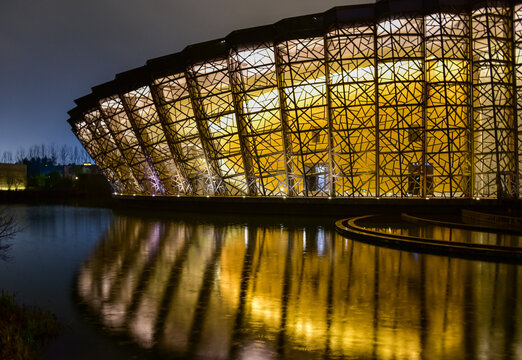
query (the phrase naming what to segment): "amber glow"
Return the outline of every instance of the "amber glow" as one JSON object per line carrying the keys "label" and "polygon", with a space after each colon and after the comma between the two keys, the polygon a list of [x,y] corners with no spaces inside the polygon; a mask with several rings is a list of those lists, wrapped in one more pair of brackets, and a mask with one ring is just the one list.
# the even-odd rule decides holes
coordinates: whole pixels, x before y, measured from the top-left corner
{"label": "amber glow", "polygon": [[347,197],[351,196],[466,197],[516,196],[518,192],[517,167],[519,152],[515,147],[516,128],[520,126],[520,110],[516,120],[514,109],[522,106],[510,88],[514,82],[520,93],[521,31],[509,32],[511,26],[520,30],[521,8],[518,4],[513,10],[507,7],[488,7],[466,13],[437,13],[420,17],[388,19],[372,25],[345,26],[332,30],[322,36],[232,48],[227,57],[189,65],[185,72],[157,79],[150,84],[129,92],[100,100],[98,108],[87,112],[76,123],[75,132],[91,156],[101,167],[117,193],[128,194],[268,196]]}
{"label": "amber glow", "polygon": [[[512,299],[515,305],[520,282],[520,269],[516,266],[402,252],[353,242],[321,227],[294,228],[250,225],[216,225],[117,218],[95,252],[80,270],[77,284],[80,297],[94,312],[108,329],[125,334],[142,347],[159,349],[172,354],[197,354],[224,359],[233,358],[238,345],[246,349],[251,341],[267,350],[279,353],[279,358],[300,358],[299,352],[340,357],[392,359],[403,358],[413,359],[434,358],[460,358],[479,353],[486,358],[495,358],[506,351],[508,345],[514,358],[520,357],[521,308],[507,305],[500,299]],[[453,235],[454,241],[464,241],[465,231],[457,230]],[[433,237],[444,235],[434,232]]]}

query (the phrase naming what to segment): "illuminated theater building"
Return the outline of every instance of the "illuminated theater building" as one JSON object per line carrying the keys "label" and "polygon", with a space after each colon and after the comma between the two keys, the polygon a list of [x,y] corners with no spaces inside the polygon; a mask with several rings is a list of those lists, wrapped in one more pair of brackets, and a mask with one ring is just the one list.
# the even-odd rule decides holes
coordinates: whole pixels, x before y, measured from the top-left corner
{"label": "illuminated theater building", "polygon": [[117,75],[113,81],[94,87],[91,94],[76,100],[77,106],[69,112],[72,129],[118,194],[216,196],[372,197],[467,197],[518,198],[521,191],[522,146],[522,5],[521,1],[487,2],[462,0],[450,1],[390,1],[334,8],[324,13],[286,19],[272,25],[236,31],[221,39],[189,46],[181,52],[148,61],[145,66]]}

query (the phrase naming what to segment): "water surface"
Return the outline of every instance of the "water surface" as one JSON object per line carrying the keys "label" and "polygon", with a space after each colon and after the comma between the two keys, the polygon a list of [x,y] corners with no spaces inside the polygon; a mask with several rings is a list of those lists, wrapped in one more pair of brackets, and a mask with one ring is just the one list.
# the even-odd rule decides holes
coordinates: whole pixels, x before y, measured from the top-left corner
{"label": "water surface", "polygon": [[0,263],[0,286],[6,290],[15,291],[22,300],[52,310],[67,324],[67,332],[49,348],[49,358],[137,358],[294,359],[352,358],[357,359],[522,359],[522,266],[459,259],[380,248],[346,239],[335,233],[331,220],[284,218],[217,217],[114,215],[109,210],[65,207],[18,207],[13,209],[23,220],[25,231],[18,236],[12,251],[12,263]]}
{"label": "water surface", "polygon": [[361,219],[357,224],[369,230],[381,232],[394,235],[411,236],[437,240],[441,240],[473,244],[481,244],[514,247],[522,247],[522,235],[512,232],[508,232],[482,231],[423,223],[414,223],[403,220],[399,217],[394,218],[377,216],[365,219]]}
{"label": "water surface", "polygon": [[127,336],[140,346],[160,355],[175,355],[182,358],[265,358],[269,359],[322,358],[434,359],[449,358],[517,358],[521,356],[522,309],[518,303],[522,281],[521,266],[472,261],[425,255],[376,247],[352,241],[335,234],[329,224],[318,224],[311,220],[268,222],[261,219],[227,223],[184,220],[177,221],[116,217],[106,236],[80,271],[77,285],[80,298],[109,331]]}
{"label": "water surface", "polygon": [[128,359],[131,353],[97,330],[96,326],[85,321],[85,317],[80,314],[72,296],[77,272],[81,264],[89,255],[96,244],[108,230],[113,219],[112,211],[104,209],[78,208],[66,206],[11,206],[6,210],[15,216],[22,229],[11,242],[12,245],[8,253],[10,258],[8,262],[0,261],[0,289],[15,294],[18,301],[31,306],[38,306],[57,315],[63,326],[62,334],[47,348],[49,359]]}

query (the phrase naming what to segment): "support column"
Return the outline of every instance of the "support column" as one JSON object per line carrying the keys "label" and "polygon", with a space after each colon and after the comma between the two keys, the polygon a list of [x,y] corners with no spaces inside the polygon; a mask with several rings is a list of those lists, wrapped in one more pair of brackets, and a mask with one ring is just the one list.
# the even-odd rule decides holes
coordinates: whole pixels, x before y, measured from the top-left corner
{"label": "support column", "polygon": [[158,116],[160,123],[165,135],[165,140],[168,144],[171,155],[176,165],[177,171],[183,182],[183,190],[185,194],[192,194],[197,187],[190,180],[187,175],[186,164],[182,159],[182,153],[176,140],[177,134],[168,127],[168,117],[170,116],[165,108],[165,101],[161,92],[156,85],[152,84],[151,83],[150,88],[153,100]]}
{"label": "support column", "polygon": [[189,71],[185,71],[185,78],[186,78],[192,105],[199,134],[208,169],[210,184],[208,184],[213,195],[220,195],[225,193],[224,183],[217,163],[216,162],[216,152],[211,142],[211,138],[208,126],[208,119],[206,118],[201,99],[201,93],[195,78],[189,74]]}

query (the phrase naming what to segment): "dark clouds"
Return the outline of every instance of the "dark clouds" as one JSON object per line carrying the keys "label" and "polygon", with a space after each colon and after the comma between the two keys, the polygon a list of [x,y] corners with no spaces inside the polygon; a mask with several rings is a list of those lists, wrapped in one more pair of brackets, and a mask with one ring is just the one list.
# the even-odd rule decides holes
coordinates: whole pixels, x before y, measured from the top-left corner
{"label": "dark clouds", "polygon": [[262,1],[246,0],[185,0],[3,0],[0,5],[0,151],[11,150],[36,144],[77,144],[69,129],[66,112],[74,106],[73,100],[89,93],[92,86],[111,80],[115,74],[143,65],[148,59],[180,51],[188,45],[225,36],[233,30],[273,23],[284,18],[324,11],[334,6],[354,4],[357,0],[266,0]]}

